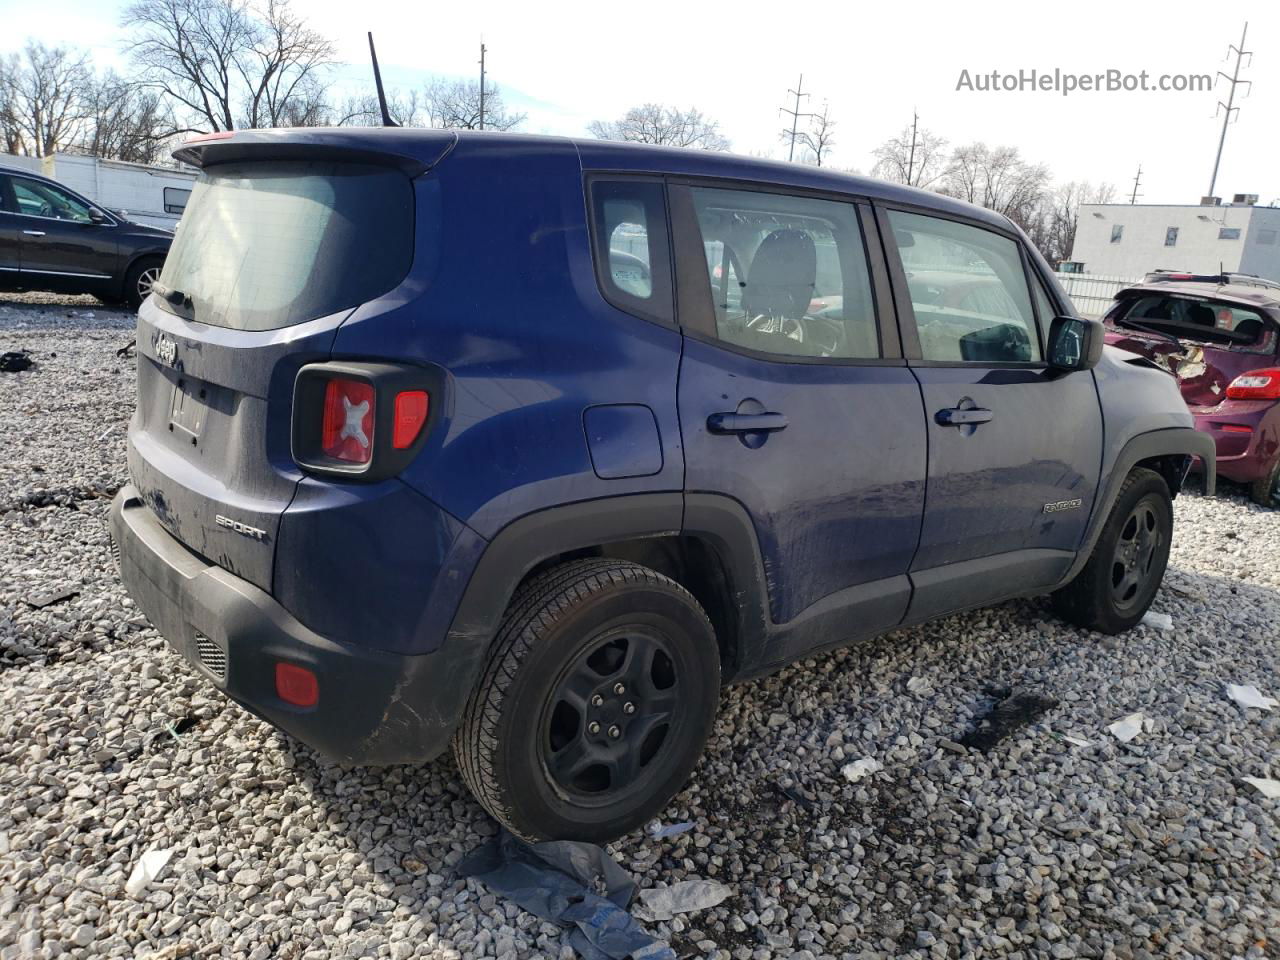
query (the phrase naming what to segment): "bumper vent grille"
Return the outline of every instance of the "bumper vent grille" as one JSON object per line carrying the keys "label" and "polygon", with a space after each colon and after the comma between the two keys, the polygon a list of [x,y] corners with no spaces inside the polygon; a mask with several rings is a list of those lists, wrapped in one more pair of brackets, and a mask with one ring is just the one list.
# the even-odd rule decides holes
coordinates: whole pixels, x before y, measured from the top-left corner
{"label": "bumper vent grille", "polygon": [[118,573],[121,566],[121,555],[119,546],[113,535],[109,536],[110,552]]}
{"label": "bumper vent grille", "polygon": [[227,655],[217,644],[203,635],[197,634],[195,638],[197,653],[202,664],[219,680],[225,680],[227,668]]}

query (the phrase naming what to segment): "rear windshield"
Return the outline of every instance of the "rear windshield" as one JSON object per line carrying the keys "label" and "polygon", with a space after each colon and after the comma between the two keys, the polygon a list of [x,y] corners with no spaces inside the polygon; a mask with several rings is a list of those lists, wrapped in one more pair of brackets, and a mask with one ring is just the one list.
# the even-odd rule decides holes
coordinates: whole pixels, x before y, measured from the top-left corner
{"label": "rear windshield", "polygon": [[206,169],[195,184],[161,276],[160,307],[201,323],[249,331],[275,330],[352,307],[386,293],[405,277],[412,257],[413,191],[406,175],[386,167],[334,162],[254,162],[219,165]]}
{"label": "rear windshield", "polygon": [[1119,327],[1148,328],[1177,337],[1249,352],[1272,352],[1275,348],[1277,327],[1259,312],[1233,304],[1173,296],[1146,296],[1132,299],[1113,312],[1112,321]]}

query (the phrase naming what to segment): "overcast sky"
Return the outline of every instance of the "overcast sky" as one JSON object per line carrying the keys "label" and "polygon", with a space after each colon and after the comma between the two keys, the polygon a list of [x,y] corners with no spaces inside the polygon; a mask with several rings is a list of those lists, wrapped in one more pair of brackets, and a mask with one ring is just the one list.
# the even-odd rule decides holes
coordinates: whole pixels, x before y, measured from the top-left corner
{"label": "overcast sky", "polygon": [[[488,70],[514,108],[528,112],[528,132],[583,135],[588,121],[618,117],[629,106],[648,101],[697,107],[719,121],[735,152],[785,157],[780,109],[802,72],[810,110],[828,101],[837,136],[831,163],[870,172],[872,149],[910,122],[913,107],[924,125],[956,145],[977,140],[1016,146],[1028,160],[1047,163],[1057,180],[1109,181],[1126,201],[1139,163],[1143,169],[1140,203],[1194,203],[1208,188],[1221,122],[1214,119],[1216,100],[1227,97],[1225,84],[1209,92],[1045,92],[983,93],[955,89],[963,69],[972,74],[1032,70],[1091,74],[1113,69],[1136,74],[1211,74],[1232,68],[1224,58],[1248,19],[1253,64],[1241,74],[1255,83],[1228,135],[1216,193],[1258,192],[1263,203],[1280,201],[1280,4],[1234,2],[1146,5],[1081,0],[1067,4],[917,2],[881,4],[758,3],[634,3],[382,2],[378,0],[293,0],[314,26],[334,40],[346,65],[334,77],[343,94],[370,89],[364,31],[373,29],[387,84],[405,90],[430,75],[469,76],[475,73],[481,36],[488,47]],[[27,37],[91,49],[97,63],[125,68],[116,0],[0,0],[0,50],[18,49]]]}

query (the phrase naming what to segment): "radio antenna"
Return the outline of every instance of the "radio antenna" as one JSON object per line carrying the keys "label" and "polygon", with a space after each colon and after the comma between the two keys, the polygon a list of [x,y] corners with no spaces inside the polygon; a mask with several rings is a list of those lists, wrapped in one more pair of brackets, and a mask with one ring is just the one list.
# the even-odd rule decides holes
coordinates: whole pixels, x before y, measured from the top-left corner
{"label": "radio antenna", "polygon": [[372,33],[368,32],[368,38],[373,70],[382,121],[382,125],[386,127],[396,127],[401,126],[393,120],[389,112],[375,49]]}

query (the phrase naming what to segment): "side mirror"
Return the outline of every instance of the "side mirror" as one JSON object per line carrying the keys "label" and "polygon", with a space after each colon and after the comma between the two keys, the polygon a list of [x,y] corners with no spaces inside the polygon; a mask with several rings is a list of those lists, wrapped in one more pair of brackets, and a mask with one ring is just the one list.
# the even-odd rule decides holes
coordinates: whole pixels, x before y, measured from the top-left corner
{"label": "side mirror", "polygon": [[1101,358],[1105,337],[1104,325],[1099,321],[1081,318],[1060,316],[1051,321],[1048,339],[1048,362],[1052,368],[1067,371],[1086,370],[1094,368]]}
{"label": "side mirror", "polygon": [[103,211],[96,208],[91,208],[88,213],[89,219],[93,224],[100,225],[110,222],[107,216]]}

